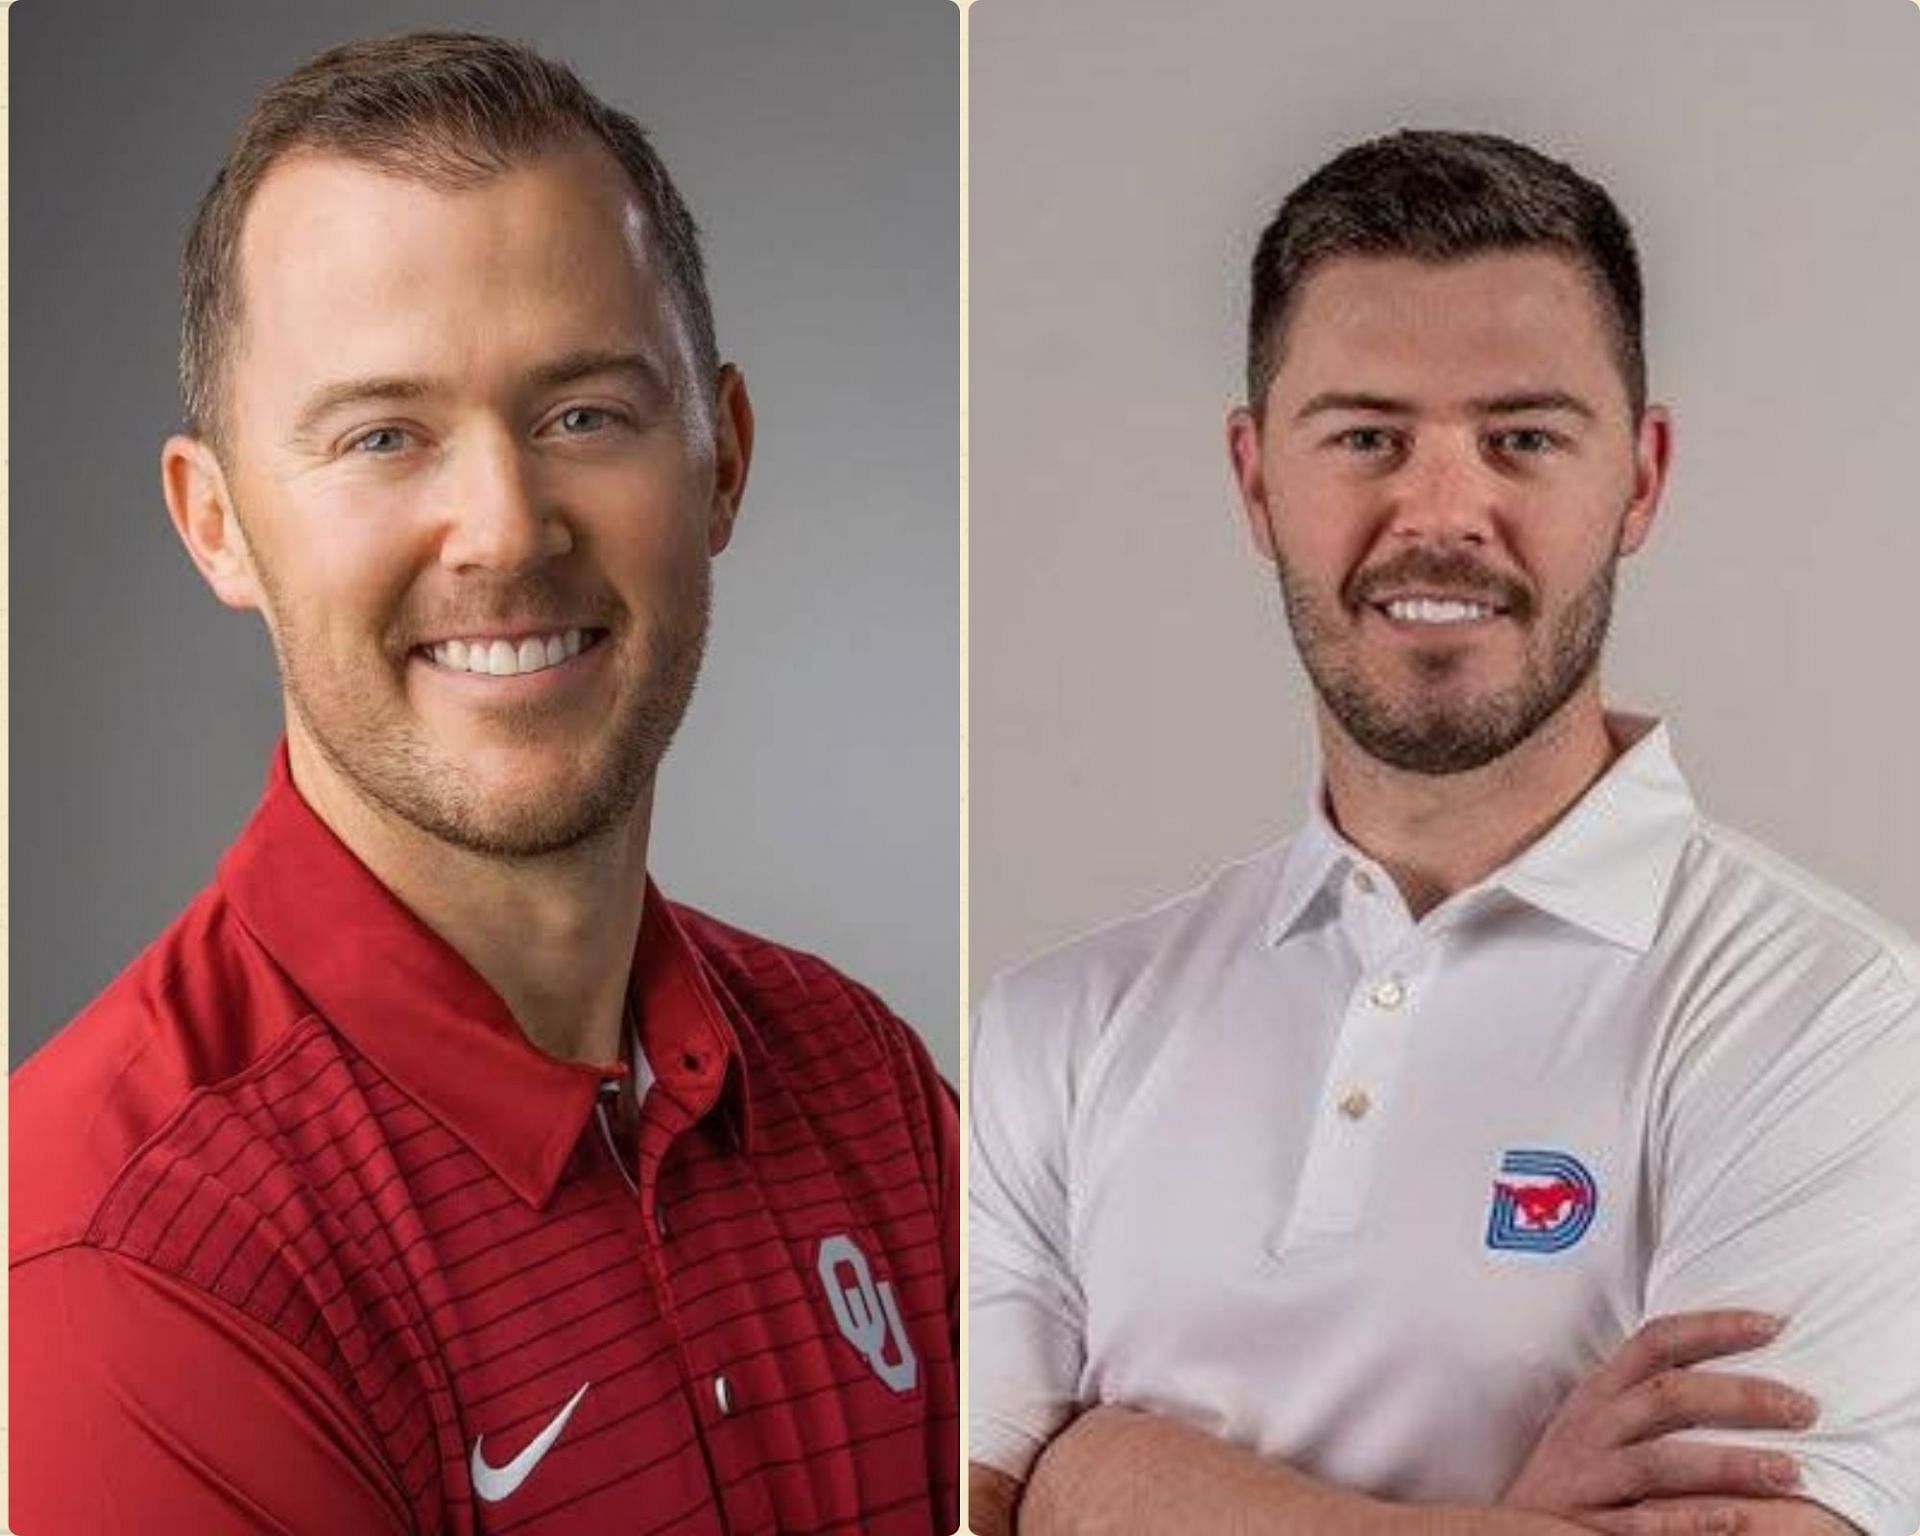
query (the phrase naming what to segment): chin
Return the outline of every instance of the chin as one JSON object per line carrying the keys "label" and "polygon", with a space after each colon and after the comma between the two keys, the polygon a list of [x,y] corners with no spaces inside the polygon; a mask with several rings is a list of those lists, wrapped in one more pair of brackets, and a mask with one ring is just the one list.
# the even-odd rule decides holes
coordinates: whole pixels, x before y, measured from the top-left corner
{"label": "chin", "polygon": [[621,819],[633,806],[646,779],[611,761],[606,742],[598,742],[570,748],[560,746],[487,754],[463,771],[455,770],[448,801],[458,806],[460,819],[486,835],[509,841],[540,842],[568,836],[568,829],[583,827],[589,832]]}
{"label": "chin", "polygon": [[608,833],[619,821],[597,807],[512,806],[486,810],[479,814],[435,829],[443,840],[488,857],[527,859],[559,854]]}
{"label": "chin", "polygon": [[432,804],[411,806],[409,819],[446,842],[489,856],[516,858],[533,857],[560,852],[614,831],[631,817],[643,786],[631,783],[625,775],[601,775],[590,779],[574,773],[482,784],[469,779],[457,792],[432,797]]}
{"label": "chin", "polygon": [[445,766],[445,778],[466,786],[466,792],[494,803],[512,804],[530,797],[567,796],[595,775],[590,766],[605,757],[605,744],[598,741],[451,742],[440,745],[437,755]]}

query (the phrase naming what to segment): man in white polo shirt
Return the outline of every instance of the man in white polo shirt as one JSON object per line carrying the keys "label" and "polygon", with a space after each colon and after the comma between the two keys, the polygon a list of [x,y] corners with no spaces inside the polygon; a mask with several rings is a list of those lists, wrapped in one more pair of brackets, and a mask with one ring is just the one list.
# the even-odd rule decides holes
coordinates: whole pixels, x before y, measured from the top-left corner
{"label": "man in white polo shirt", "polygon": [[1404,133],[1344,152],[1290,196],[1254,257],[1248,401],[1228,425],[1233,464],[1253,541],[1275,564],[1293,634],[1315,688],[1324,780],[1298,835],[1170,903],[1037,959],[998,981],[979,1009],[972,1067],[970,1415],[973,1529],[1067,1531],[1830,1533],[1906,1536],[1920,1525],[1920,954],[1871,915],[1698,812],[1660,724],[1604,709],[1598,671],[1618,561],[1644,542],[1667,474],[1670,424],[1645,398],[1639,271],[1629,231],[1606,193],[1565,165],[1488,135]]}

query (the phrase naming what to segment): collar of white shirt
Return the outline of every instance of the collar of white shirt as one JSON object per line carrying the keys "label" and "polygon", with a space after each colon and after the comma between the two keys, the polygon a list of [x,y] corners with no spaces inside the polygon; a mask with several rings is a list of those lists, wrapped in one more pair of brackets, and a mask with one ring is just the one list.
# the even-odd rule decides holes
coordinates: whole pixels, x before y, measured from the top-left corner
{"label": "collar of white shirt", "polygon": [[[1540,910],[1635,952],[1645,952],[1655,937],[1669,884],[1698,819],[1694,798],[1675,760],[1666,725],[1647,717],[1609,713],[1609,731],[1625,747],[1598,781],[1541,837],[1469,890],[1457,893],[1430,917],[1443,922],[1447,913],[1466,909],[1490,890],[1500,890]],[[1356,868],[1378,868],[1342,836],[1329,818],[1323,780],[1316,784],[1302,830],[1289,844],[1265,932],[1268,944],[1279,944],[1300,924],[1316,895],[1334,878]]]}

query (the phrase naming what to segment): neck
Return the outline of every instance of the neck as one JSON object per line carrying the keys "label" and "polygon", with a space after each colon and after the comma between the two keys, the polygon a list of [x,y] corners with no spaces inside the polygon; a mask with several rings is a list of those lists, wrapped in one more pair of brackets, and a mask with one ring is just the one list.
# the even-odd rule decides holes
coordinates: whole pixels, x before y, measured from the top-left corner
{"label": "neck", "polygon": [[552,854],[517,859],[482,854],[435,837],[371,800],[336,770],[294,720],[289,719],[289,758],[294,784],[317,815],[403,903],[468,962],[498,993],[531,1043],[555,1058],[608,1064],[620,1056],[625,998],[646,887],[646,859],[652,792],[649,784],[625,822],[605,834]]}
{"label": "neck", "polygon": [[1320,724],[1330,815],[1348,840],[1379,862],[1393,878],[1416,918],[1501,867],[1550,828],[1604,772],[1619,750],[1608,729],[1595,681],[1590,680],[1555,716],[1508,754],[1475,770],[1439,777],[1395,768],[1367,755],[1321,706]]}

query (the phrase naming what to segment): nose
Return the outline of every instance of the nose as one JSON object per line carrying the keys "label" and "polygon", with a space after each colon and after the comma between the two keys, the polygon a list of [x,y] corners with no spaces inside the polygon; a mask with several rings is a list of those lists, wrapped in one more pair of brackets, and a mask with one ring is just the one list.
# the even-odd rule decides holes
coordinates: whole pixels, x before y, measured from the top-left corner
{"label": "nose", "polygon": [[456,570],[483,570],[511,574],[528,569],[572,549],[572,536],[566,520],[510,432],[504,430],[472,436],[454,452],[454,469],[445,488],[444,517],[445,529],[440,548],[440,562]]}
{"label": "nose", "polygon": [[1390,503],[1389,535],[1408,542],[1484,544],[1492,538],[1503,487],[1470,438],[1459,439],[1452,435],[1426,434],[1415,445],[1408,458],[1389,483]]}

